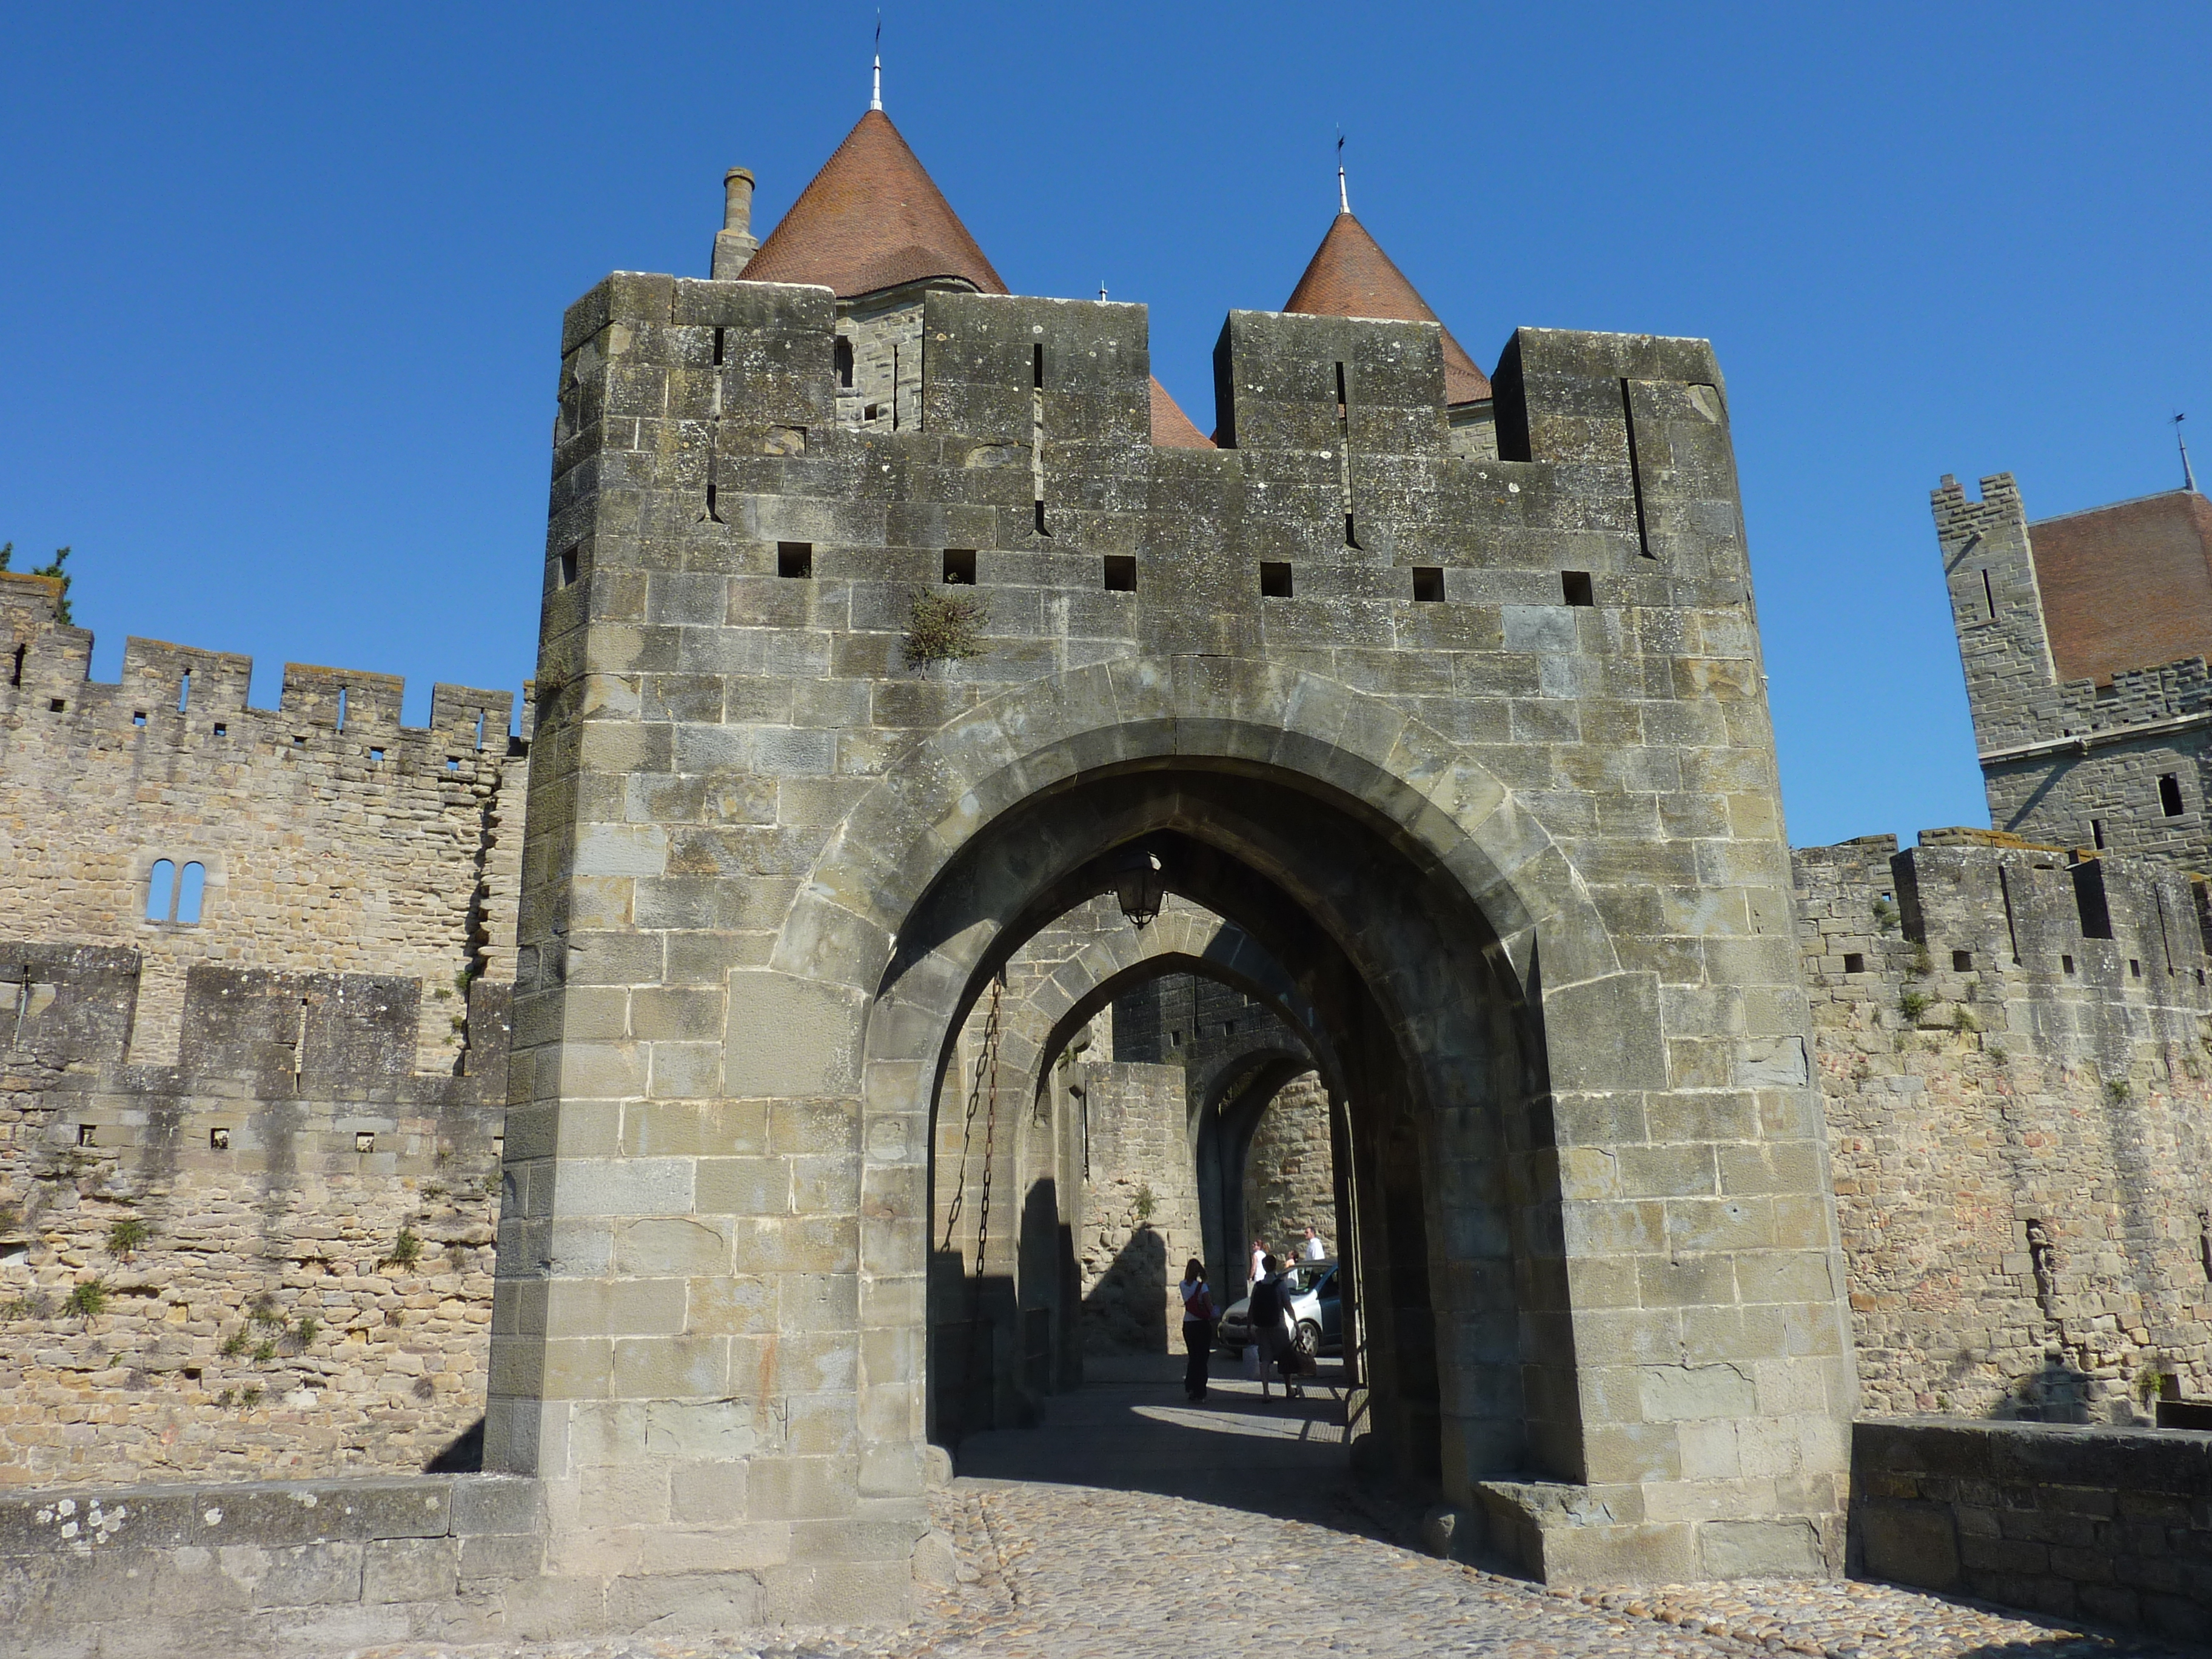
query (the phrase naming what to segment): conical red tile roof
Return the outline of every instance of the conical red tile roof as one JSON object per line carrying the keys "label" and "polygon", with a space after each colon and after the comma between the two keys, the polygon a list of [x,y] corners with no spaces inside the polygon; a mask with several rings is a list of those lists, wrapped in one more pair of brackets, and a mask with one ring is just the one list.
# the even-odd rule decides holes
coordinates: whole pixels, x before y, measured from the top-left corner
{"label": "conical red tile roof", "polygon": [[[1286,313],[1442,323],[1406,277],[1351,212],[1339,213],[1283,309]],[[1490,399],[1493,392],[1487,377],[1446,328],[1442,339],[1447,405]]]}
{"label": "conical red tile roof", "polygon": [[1155,376],[1150,382],[1150,440],[1155,447],[1192,448],[1212,448],[1218,446],[1199,430]]}
{"label": "conical red tile roof", "polygon": [[743,280],[826,285],[842,299],[932,277],[960,277],[984,294],[1006,294],[1006,285],[886,115],[872,108],[864,115],[744,269]]}

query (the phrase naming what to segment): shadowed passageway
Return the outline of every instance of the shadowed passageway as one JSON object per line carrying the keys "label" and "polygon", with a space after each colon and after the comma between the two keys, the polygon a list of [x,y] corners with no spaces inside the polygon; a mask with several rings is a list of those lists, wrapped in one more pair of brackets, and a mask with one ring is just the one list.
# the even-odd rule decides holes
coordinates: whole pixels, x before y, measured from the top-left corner
{"label": "shadowed passageway", "polygon": [[1343,1364],[1336,1357],[1322,1358],[1319,1376],[1304,1381],[1303,1399],[1286,1399],[1277,1383],[1265,1400],[1237,1361],[1217,1352],[1206,1402],[1193,1407],[1182,1396],[1182,1354],[1085,1358],[1085,1386],[1046,1401],[1043,1425],[1032,1429],[996,1431],[968,1437],[954,1455],[958,1475],[981,1480],[1085,1486],[1184,1498],[1269,1516],[1318,1520],[1342,1507],[1338,1495],[1349,1480]]}

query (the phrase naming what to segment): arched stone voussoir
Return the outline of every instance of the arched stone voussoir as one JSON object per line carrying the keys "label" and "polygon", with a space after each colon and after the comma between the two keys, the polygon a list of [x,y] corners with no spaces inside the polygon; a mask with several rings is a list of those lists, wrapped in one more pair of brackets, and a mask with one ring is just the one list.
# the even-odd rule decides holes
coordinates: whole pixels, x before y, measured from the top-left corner
{"label": "arched stone voussoir", "polygon": [[811,962],[843,983],[873,983],[907,915],[949,864],[996,819],[1038,793],[1106,768],[1148,763],[1264,764],[1358,801],[1452,874],[1504,938],[1527,934],[1541,922],[1578,955],[1577,978],[1615,970],[1609,933],[1583,884],[1541,825],[1468,750],[1383,700],[1308,671],[1208,658],[1127,658],[1025,682],[964,713],[920,743],[856,805],[815,862],[775,950],[775,965],[792,972]]}

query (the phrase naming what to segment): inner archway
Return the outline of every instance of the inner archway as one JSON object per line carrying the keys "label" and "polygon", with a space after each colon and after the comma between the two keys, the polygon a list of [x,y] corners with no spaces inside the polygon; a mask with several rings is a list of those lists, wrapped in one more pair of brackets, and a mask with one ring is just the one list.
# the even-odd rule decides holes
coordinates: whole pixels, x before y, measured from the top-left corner
{"label": "inner archway", "polygon": [[[1528,1213],[1556,1199],[1528,1180],[1525,1149],[1539,1072],[1522,999],[1494,927],[1462,887],[1357,802],[1271,769],[1188,764],[1118,768],[1037,795],[976,834],[922,898],[902,931],[870,1024],[870,1065],[925,1063],[928,1105],[945,1099],[956,1033],[1019,946],[1063,914],[1111,887],[1115,855],[1139,842],[1161,857],[1171,889],[1236,925],[1287,969],[1340,1080],[1351,1176],[1345,1246],[1360,1262],[1377,1460],[1432,1484],[1450,1468],[1504,1470],[1550,1462],[1574,1437],[1531,1433],[1522,1372],[1546,1358],[1522,1351],[1521,1307],[1557,1288],[1540,1271],[1516,1273],[1544,1252],[1547,1233]],[[961,1263],[966,1278],[1006,1287],[996,1310],[979,1297],[964,1383],[1010,1372],[1022,1351],[1015,1249],[980,1227],[981,1255]],[[940,1420],[953,1378],[941,1344],[930,1356]],[[970,1249],[954,1218],[931,1243],[933,1254]]]}

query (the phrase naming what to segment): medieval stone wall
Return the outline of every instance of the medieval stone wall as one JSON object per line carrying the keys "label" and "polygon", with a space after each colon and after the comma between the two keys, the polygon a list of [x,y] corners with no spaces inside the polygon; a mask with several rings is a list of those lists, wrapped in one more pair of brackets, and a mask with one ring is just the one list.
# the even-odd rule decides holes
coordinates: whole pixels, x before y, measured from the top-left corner
{"label": "medieval stone wall", "polygon": [[1085,1186],[1077,1248],[1085,1352],[1166,1352],[1178,1342],[1182,1313],[1176,1286],[1188,1257],[1204,1255],[1194,1166],[1188,1139],[1185,1077],[1181,1066],[1126,1062],[1079,1063],[1080,1124],[1091,1176]]}
{"label": "medieval stone wall", "polygon": [[140,963],[126,948],[1,945],[0,1109],[0,1485],[296,1478],[419,1469],[459,1438],[483,1413],[504,1084],[507,988],[483,981],[471,988],[469,1074],[417,1074],[418,1024],[447,1022],[416,980],[193,967],[187,975],[178,1065],[155,1068],[127,1061]]}
{"label": "medieval stone wall", "polygon": [[[90,633],[58,624],[52,580],[0,574],[0,936],[131,948],[144,966],[130,1057],[141,1064],[175,1064],[188,970],[198,964],[400,975],[425,983],[432,1017],[422,1021],[416,1069],[452,1072],[464,1044],[460,978],[478,974],[511,982],[526,738],[510,739],[511,694],[438,685],[428,728],[400,726],[401,681],[388,676],[288,664],[277,708],[247,708],[250,659],[133,638],[117,684],[89,681]],[[200,920],[148,919],[149,883],[160,862],[205,872]]]}
{"label": "medieval stone wall", "polygon": [[2159,1389],[2212,1393],[2212,1201],[2203,1190],[2212,1098],[2205,1079],[2212,1019],[2198,898],[2188,879],[2147,861],[2075,857],[1983,832],[1943,831],[1899,854],[1893,837],[1877,836],[1796,854],[1800,926],[1850,1282],[1864,1408],[1873,1413],[1926,1412],[2130,1422]]}
{"label": "medieval stone wall", "polygon": [[1317,1073],[1307,1071],[1278,1090],[1263,1111],[1249,1146],[1243,1173],[1245,1230],[1265,1239],[1277,1254],[1301,1249],[1304,1227],[1312,1224],[1332,1255],[1340,1246],[1327,1090]]}

